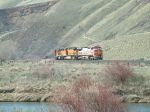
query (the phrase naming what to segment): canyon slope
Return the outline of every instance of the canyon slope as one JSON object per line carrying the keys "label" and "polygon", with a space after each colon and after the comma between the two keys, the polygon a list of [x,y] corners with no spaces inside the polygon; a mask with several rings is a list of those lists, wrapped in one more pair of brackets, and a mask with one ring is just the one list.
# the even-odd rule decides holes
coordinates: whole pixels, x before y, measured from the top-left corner
{"label": "canyon slope", "polygon": [[19,53],[18,53],[20,58],[40,57],[44,57],[45,55],[49,55],[53,58],[53,51],[57,48],[75,46],[79,47],[88,46],[99,45],[103,47],[104,53],[104,59],[143,59],[150,59],[150,12],[150,0],[86,0],[43,0],[33,0],[32,2],[29,0],[11,0],[7,0],[0,3],[0,43],[1,45],[5,44],[7,40],[15,42]]}

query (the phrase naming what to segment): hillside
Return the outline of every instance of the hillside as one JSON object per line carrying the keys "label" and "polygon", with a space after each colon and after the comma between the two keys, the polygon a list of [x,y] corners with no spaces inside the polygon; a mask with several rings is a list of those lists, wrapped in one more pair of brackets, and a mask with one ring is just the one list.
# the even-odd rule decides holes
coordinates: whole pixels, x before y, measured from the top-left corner
{"label": "hillside", "polygon": [[9,8],[19,6],[32,4],[44,2],[51,1],[53,0],[1,0],[0,3],[0,9],[7,8]]}
{"label": "hillside", "polygon": [[107,59],[128,59],[126,60],[131,59],[139,59],[141,58],[150,59],[150,50],[149,52],[150,44],[150,34],[149,32],[147,33],[143,33],[128,35],[122,36],[122,38],[118,37],[114,38],[116,39],[108,40],[106,41],[101,43],[101,45],[102,45],[104,49],[105,47],[105,52],[104,57]]}
{"label": "hillside", "polygon": [[[42,57],[53,52],[54,49],[59,47],[78,46],[87,46],[95,44],[99,44],[103,47],[104,51],[104,59],[139,59],[141,58],[150,59],[150,52],[148,48],[150,37],[150,0],[86,0],[73,0],[75,1],[68,0],[64,0],[44,2],[35,4],[35,0],[31,2],[28,0],[24,1],[16,0],[13,2],[9,0],[4,1],[6,2],[0,2],[0,40],[0,44],[4,43],[7,40],[13,40],[17,45],[20,57],[29,57],[38,56]],[[41,1],[37,0],[36,3]],[[11,7],[15,8],[7,9]]]}

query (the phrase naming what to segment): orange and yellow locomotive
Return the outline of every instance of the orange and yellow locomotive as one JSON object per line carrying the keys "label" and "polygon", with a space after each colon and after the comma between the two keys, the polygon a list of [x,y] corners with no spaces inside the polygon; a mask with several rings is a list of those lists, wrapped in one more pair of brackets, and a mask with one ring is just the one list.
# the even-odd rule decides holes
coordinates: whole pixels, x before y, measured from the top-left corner
{"label": "orange and yellow locomotive", "polygon": [[60,49],[55,50],[55,56],[56,60],[63,60],[68,59],[75,60],[84,59],[97,60],[95,59],[99,60],[97,59],[102,60],[103,58],[103,52],[102,48],[98,46],[93,46],[95,47],[80,47],[82,48],[76,47],[72,47],[68,48]]}

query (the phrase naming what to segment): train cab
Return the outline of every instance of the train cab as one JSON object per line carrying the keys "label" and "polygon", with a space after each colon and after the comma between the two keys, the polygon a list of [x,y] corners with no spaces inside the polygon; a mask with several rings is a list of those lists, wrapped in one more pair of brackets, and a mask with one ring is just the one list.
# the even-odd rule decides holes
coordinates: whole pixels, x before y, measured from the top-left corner
{"label": "train cab", "polygon": [[102,48],[98,46],[95,46],[91,48],[94,59],[101,59],[102,61],[103,57],[103,52]]}

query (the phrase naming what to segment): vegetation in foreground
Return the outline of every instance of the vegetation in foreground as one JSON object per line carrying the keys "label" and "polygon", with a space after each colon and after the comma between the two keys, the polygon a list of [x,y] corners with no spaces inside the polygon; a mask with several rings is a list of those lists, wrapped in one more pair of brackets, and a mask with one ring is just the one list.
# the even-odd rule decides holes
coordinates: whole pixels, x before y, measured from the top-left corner
{"label": "vegetation in foreground", "polygon": [[[76,81],[74,83],[71,87],[67,88],[64,88],[63,93],[59,94],[59,98],[57,95],[55,98],[56,101],[60,101],[60,103],[65,104],[65,108],[63,109],[68,109],[68,108],[74,112],[125,112],[127,111],[124,104],[122,103],[121,98],[113,93],[109,88],[95,84],[95,82],[91,81],[90,78],[86,78],[88,77],[79,79]],[[63,89],[61,88],[60,88],[61,90]]]}
{"label": "vegetation in foreground", "polygon": [[[27,62],[17,61],[19,62],[9,63],[4,63],[0,67],[0,101],[31,101],[29,102],[36,101],[42,101],[51,102],[53,101],[53,97],[55,93],[55,88],[59,87],[60,85],[63,86],[67,86],[72,85],[73,82],[81,78],[82,77],[89,77],[97,84],[101,86],[105,86],[113,88],[115,93],[119,95],[123,98],[123,101],[130,102],[148,102],[149,100],[150,93],[149,92],[150,88],[149,87],[150,83],[149,82],[150,77],[149,76],[150,67],[148,66],[138,67],[140,66],[131,66],[129,67],[125,65],[119,65],[115,64],[111,65],[107,65],[88,63],[90,64],[84,63],[80,63],[76,64],[72,63],[57,63],[59,62],[53,63],[46,63],[45,65],[45,61],[37,62],[25,61]],[[111,71],[109,70],[113,70],[113,72]],[[126,68],[123,67],[125,66]],[[112,68],[114,69],[109,69]],[[111,74],[108,73],[110,72]]]}

